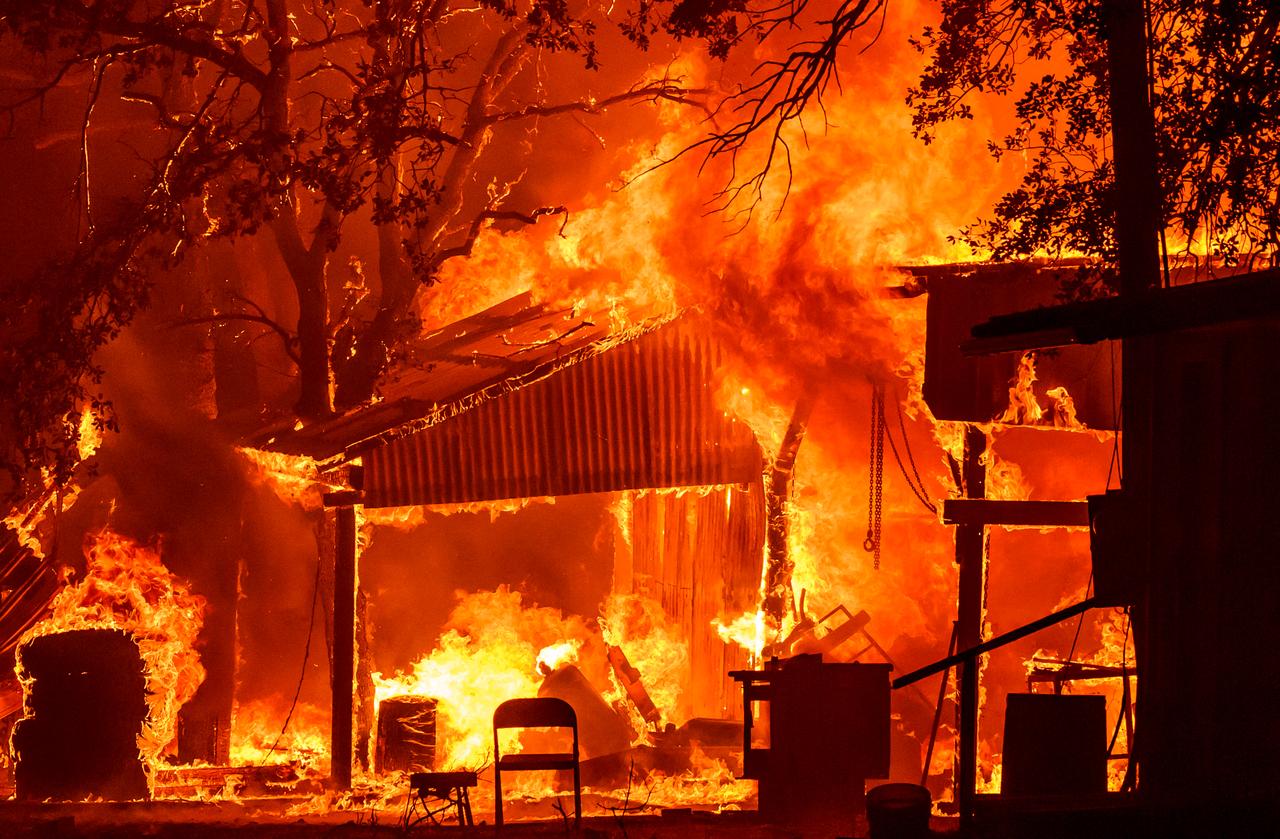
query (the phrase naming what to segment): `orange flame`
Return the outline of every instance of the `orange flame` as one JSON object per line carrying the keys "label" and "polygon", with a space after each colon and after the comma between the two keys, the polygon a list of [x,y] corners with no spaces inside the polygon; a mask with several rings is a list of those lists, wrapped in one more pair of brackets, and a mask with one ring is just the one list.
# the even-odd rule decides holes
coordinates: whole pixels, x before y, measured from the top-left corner
{"label": "orange flame", "polygon": [[446,769],[478,769],[490,761],[492,748],[492,715],[498,704],[510,698],[537,696],[541,680],[536,667],[540,651],[571,637],[584,638],[588,632],[582,619],[566,618],[556,609],[523,606],[521,594],[503,587],[491,592],[478,592],[461,598],[434,650],[414,663],[408,672],[386,676],[379,672],[373,674],[377,702],[394,695],[419,695],[437,700],[437,766]]}
{"label": "orange flame", "polygon": [[60,590],[51,605],[51,614],[31,628],[22,638],[22,643],[46,634],[83,629],[118,629],[130,633],[137,641],[146,669],[149,715],[139,739],[140,754],[154,766],[175,737],[177,712],[193,696],[206,674],[194,647],[202,625],[207,600],[191,592],[188,584],[168,572],[155,549],[147,548],[106,528],[86,538],[87,566],[85,578]]}
{"label": "orange flame", "polygon": [[322,476],[320,464],[310,457],[286,454],[245,447],[237,449],[254,468],[253,474],[257,481],[267,486],[285,503],[296,504],[309,511],[319,510],[323,505],[322,496],[326,492],[344,488]]}

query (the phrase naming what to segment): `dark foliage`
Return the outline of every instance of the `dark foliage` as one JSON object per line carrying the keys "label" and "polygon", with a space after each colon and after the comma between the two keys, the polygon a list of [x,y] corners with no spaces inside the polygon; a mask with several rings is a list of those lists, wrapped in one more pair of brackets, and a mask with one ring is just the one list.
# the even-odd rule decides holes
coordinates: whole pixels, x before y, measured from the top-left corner
{"label": "dark foliage", "polygon": [[[73,256],[4,291],[0,386],[9,397],[0,427],[6,440],[3,464],[21,485],[49,467],[61,481],[72,460],[79,409],[89,403],[104,426],[112,422],[109,406],[95,397],[102,372],[94,357],[147,304],[150,281],[204,240],[270,232],[288,271],[301,310],[296,324],[279,323],[253,300],[191,319],[194,324],[241,321],[278,338],[299,372],[298,415],[315,417],[332,411],[334,390],[341,408],[369,400],[402,339],[416,330],[412,304],[448,259],[467,256],[484,226],[527,223],[561,208],[508,206],[508,189],[476,188],[481,178],[516,183],[525,164],[500,152],[501,143],[522,143],[527,128],[556,115],[589,115],[626,102],[686,101],[690,94],[677,80],[662,78],[622,84],[612,95],[559,99],[545,84],[528,84],[538,66],[559,54],[578,58],[591,70],[602,64],[596,33],[611,21],[607,5],[559,0],[483,0],[478,6],[448,0],[233,0],[225,3],[137,0],[0,0],[0,38],[50,71],[35,87],[0,87],[0,116],[38,108],[57,86],[83,90],[92,103],[106,98],[135,107],[150,178],[125,207],[96,214]],[[742,9],[723,5],[658,4],[642,15],[647,24],[681,37],[702,38],[718,53]],[[374,225],[378,243],[377,282],[361,288],[329,288],[328,259],[357,214]],[[622,25],[640,48],[649,47],[648,34]],[[88,143],[91,108],[85,112],[81,143]]]}
{"label": "dark foliage", "polygon": [[[1022,154],[1031,161],[1019,187],[1002,198],[989,216],[963,230],[960,239],[1000,260],[1036,255],[1084,254],[1114,263],[1113,174],[1109,153],[1110,119],[1104,17],[1106,4],[1098,0],[944,0],[942,23],[926,29],[915,44],[929,59],[929,66],[908,95],[917,135],[928,143],[945,121],[972,118],[970,99],[980,93],[1012,96],[1017,123],[1011,134],[988,143],[992,155]],[[1280,247],[1277,185],[1280,181],[1280,45],[1277,41],[1280,5],[1264,0],[1205,3],[1186,0],[1150,0],[1150,63],[1165,224],[1170,253],[1201,251],[1228,265],[1273,264]],[[1095,280],[1106,286],[1114,279],[1105,269]]]}

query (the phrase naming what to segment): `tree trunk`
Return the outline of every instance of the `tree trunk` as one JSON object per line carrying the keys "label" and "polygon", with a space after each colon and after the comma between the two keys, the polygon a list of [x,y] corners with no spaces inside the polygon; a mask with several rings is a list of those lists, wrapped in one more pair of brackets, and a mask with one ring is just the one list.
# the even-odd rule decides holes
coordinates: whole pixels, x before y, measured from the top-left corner
{"label": "tree trunk", "polygon": [[299,342],[299,376],[300,390],[296,411],[302,417],[323,417],[331,412],[328,306],[323,262],[316,266],[308,266],[309,270],[301,277],[293,276],[298,293],[299,311],[297,330]]}
{"label": "tree trunk", "polygon": [[[391,348],[405,338],[416,326],[409,314],[418,286],[404,254],[401,226],[392,220],[377,226],[380,287],[379,307],[372,320],[356,338],[351,356],[335,361],[336,404],[344,408],[361,404],[370,398],[391,357]],[[387,163],[380,172],[378,192],[380,201],[392,201],[396,198],[397,167]]]}
{"label": "tree trunk", "polygon": [[[336,237],[339,222],[337,213],[327,202],[309,248],[302,240],[295,197],[291,189],[284,197],[271,224],[281,254],[297,291],[299,307],[298,323],[300,392],[295,411],[302,417],[322,417],[332,412],[326,267],[331,244]],[[272,33],[269,52],[270,70],[262,95],[262,114],[266,130],[284,137],[290,128],[289,91],[292,78],[292,32],[287,6],[284,0],[267,0],[268,26]],[[283,161],[276,162],[283,169]]]}
{"label": "tree trunk", "polygon": [[767,474],[766,493],[766,537],[767,549],[762,608],[767,622],[775,629],[780,628],[783,620],[792,611],[791,580],[795,562],[789,557],[788,542],[789,525],[787,507],[791,493],[795,462],[816,399],[811,389],[798,400],[778,452]]}

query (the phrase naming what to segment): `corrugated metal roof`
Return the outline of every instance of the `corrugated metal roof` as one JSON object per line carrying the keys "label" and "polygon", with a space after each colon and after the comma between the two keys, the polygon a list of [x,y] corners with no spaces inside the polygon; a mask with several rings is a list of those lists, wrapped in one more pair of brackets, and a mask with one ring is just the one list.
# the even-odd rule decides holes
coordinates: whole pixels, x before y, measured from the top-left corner
{"label": "corrugated metal roof", "polygon": [[381,389],[381,400],[369,406],[297,429],[260,434],[247,445],[335,464],[360,455],[365,466],[365,505],[398,506],[659,487],[739,483],[758,479],[763,459],[751,429],[717,407],[715,396],[721,349],[703,332],[681,319],[658,321],[620,333],[610,332],[604,321],[534,304],[526,293],[423,338],[410,349],[409,360]]}
{"label": "corrugated metal roof", "polygon": [[659,487],[739,483],[759,478],[762,466],[761,452],[749,427],[717,407],[715,395],[721,353],[713,341],[687,322],[675,321],[617,345],[608,345],[511,392],[478,400],[471,408],[369,450],[365,456],[364,504],[372,507],[462,502]]}
{"label": "corrugated metal roof", "polygon": [[308,456],[323,462],[342,458],[349,448],[371,445],[379,436],[410,423],[457,410],[476,394],[488,389],[518,386],[520,381],[543,374],[565,359],[610,338],[607,324],[571,311],[534,304],[527,292],[428,335],[411,345],[406,358],[379,387],[379,401],[338,416],[294,428],[264,430],[244,442],[248,446],[287,454]]}

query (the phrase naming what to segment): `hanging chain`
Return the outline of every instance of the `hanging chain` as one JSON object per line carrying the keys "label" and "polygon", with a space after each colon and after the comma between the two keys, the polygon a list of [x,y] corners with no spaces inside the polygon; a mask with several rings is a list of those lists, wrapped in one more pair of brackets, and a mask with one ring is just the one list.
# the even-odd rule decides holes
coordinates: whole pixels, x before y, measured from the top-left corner
{"label": "hanging chain", "polygon": [[884,396],[882,387],[873,384],[871,402],[867,534],[863,544],[863,550],[873,554],[873,566],[876,570],[880,569],[883,474],[883,461],[885,430],[885,420],[883,402]]}

